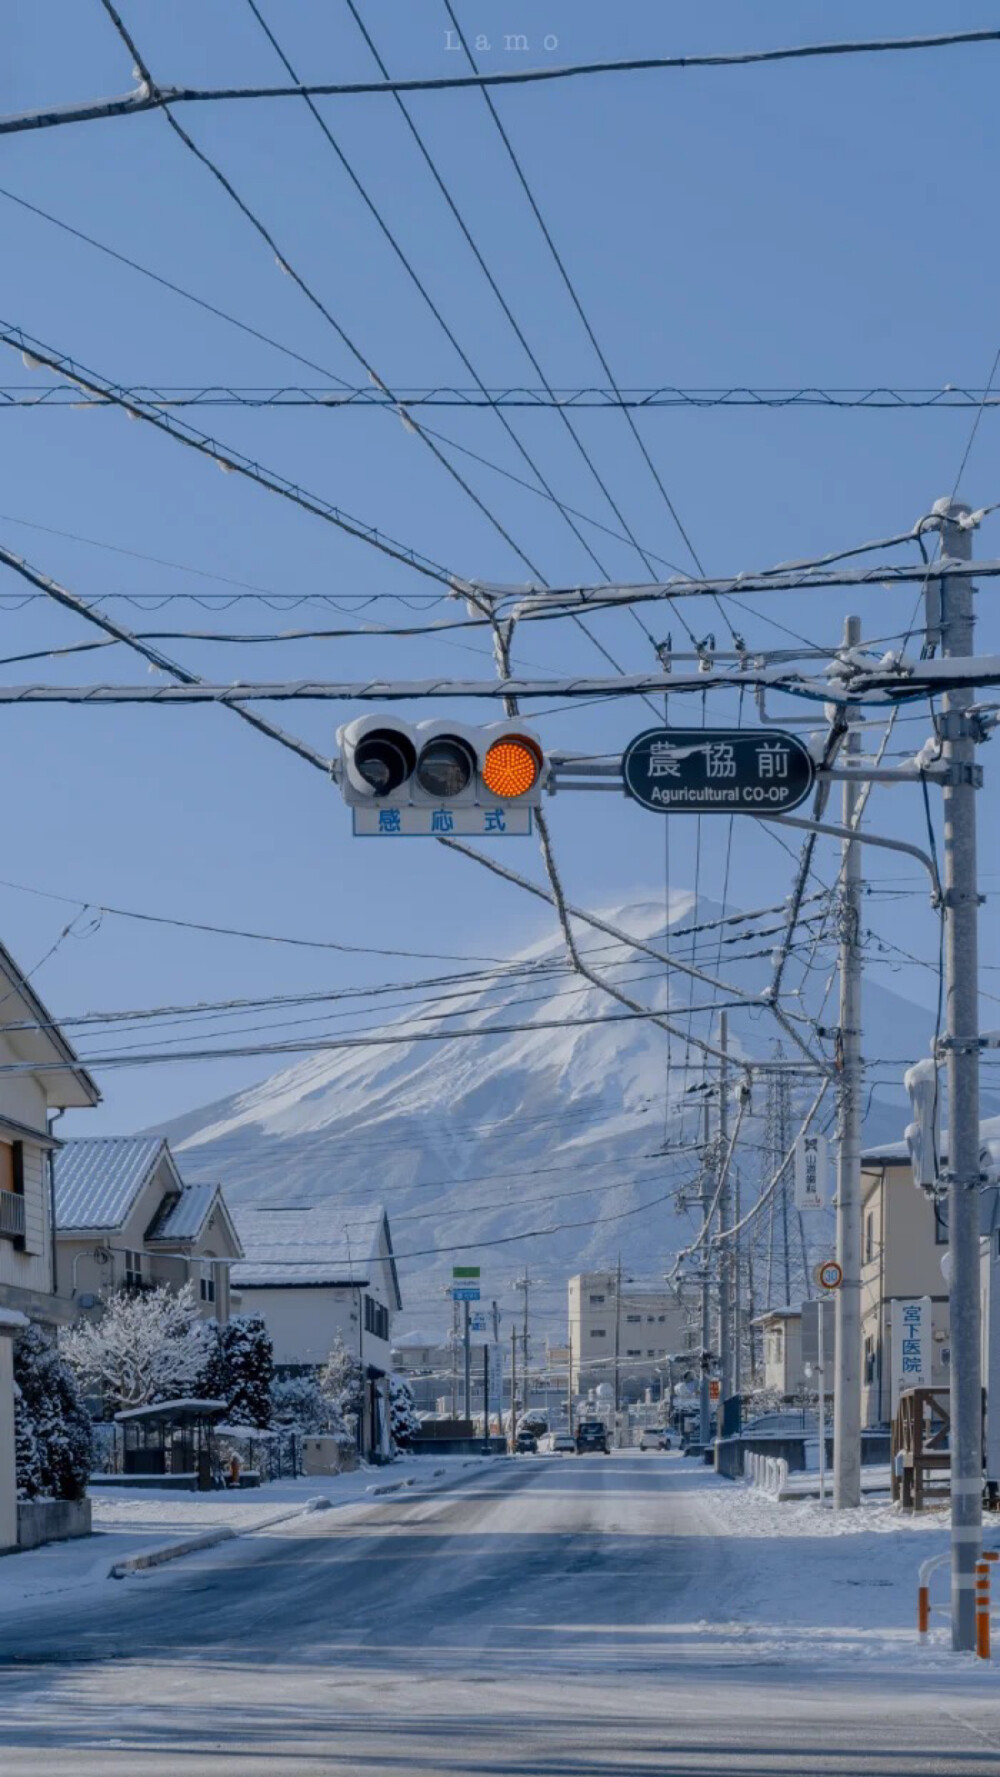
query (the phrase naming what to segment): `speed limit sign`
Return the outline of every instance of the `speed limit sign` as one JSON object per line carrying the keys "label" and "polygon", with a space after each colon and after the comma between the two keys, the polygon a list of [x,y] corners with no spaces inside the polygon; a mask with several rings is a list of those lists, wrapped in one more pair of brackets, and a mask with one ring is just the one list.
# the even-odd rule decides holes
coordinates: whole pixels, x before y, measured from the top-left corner
{"label": "speed limit sign", "polygon": [[826,1291],[835,1291],[841,1286],[843,1279],[843,1272],[841,1266],[834,1260],[828,1260],[821,1263],[814,1272],[814,1280],[820,1288]]}

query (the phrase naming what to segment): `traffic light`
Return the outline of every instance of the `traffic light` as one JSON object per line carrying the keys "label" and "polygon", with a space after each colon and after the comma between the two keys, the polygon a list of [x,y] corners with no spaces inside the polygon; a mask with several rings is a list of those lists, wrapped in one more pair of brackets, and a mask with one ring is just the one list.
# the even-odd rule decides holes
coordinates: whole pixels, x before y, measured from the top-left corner
{"label": "traffic light", "polygon": [[413,724],[386,714],[372,712],[338,729],[340,754],[338,778],[344,799],[354,810],[356,833],[526,833],[531,831],[530,809],[538,807],[549,771],[541,739],[516,718],[479,727],[439,718]]}

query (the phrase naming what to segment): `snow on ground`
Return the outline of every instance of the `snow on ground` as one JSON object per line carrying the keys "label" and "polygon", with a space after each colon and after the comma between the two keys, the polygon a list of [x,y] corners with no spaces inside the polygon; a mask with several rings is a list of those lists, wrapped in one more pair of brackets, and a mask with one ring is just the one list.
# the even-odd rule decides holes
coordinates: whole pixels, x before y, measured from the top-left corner
{"label": "snow on ground", "polygon": [[409,1457],[397,1460],[389,1467],[363,1467],[350,1473],[285,1479],[250,1490],[202,1493],[140,1488],[92,1487],[93,1535],[53,1544],[0,1559],[0,1612],[48,1603],[57,1596],[127,1583],[110,1579],[108,1570],[116,1563],[224,1526],[243,1536],[278,1519],[306,1511],[311,1500],[325,1499],[337,1508],[380,1498],[372,1490],[402,1482],[439,1485],[460,1474],[470,1459]]}
{"label": "snow on ground", "polygon": [[[717,1559],[708,1563],[699,1591],[704,1610],[697,1629],[713,1637],[747,1643],[777,1659],[870,1659],[880,1656],[908,1667],[954,1668],[946,1616],[936,1616],[928,1645],[920,1647],[916,1634],[917,1571],[923,1559],[948,1549],[948,1508],[936,1508],[919,1515],[905,1515],[883,1499],[868,1500],[856,1510],[837,1513],[817,1500],[781,1502],[740,1482],[726,1481],[682,1458],[675,1458],[670,1482],[685,1535],[719,1539]],[[946,1605],[949,1582],[944,1568],[932,1583],[932,1602]],[[1000,1546],[1000,1523],[985,1522],[984,1547]]]}

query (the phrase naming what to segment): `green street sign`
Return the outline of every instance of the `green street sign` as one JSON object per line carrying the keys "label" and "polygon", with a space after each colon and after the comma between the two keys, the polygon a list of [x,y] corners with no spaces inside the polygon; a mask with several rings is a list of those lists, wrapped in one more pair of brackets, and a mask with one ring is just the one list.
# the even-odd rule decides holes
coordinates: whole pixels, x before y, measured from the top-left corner
{"label": "green street sign", "polygon": [[478,1279],[481,1275],[481,1268],[478,1266],[454,1266],[452,1274],[454,1279]]}

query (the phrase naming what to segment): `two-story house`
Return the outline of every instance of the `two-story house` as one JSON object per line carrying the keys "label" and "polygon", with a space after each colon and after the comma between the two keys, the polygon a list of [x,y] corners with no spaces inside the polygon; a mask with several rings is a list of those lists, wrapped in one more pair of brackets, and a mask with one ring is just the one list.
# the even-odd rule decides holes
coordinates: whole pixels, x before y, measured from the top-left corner
{"label": "two-story house", "polygon": [[287,1205],[240,1207],[234,1214],[244,1258],[233,1267],[231,1282],[239,1313],[260,1312],[271,1336],[276,1369],[290,1375],[322,1367],[339,1335],[345,1349],[359,1359],[365,1379],[363,1410],[359,1426],[359,1445],[363,1456],[377,1454],[386,1447],[392,1323],[402,1304],[388,1218],[383,1206],[338,1206],[324,1204],[310,1207]]}
{"label": "two-story house", "polygon": [[929,1298],[931,1322],[931,1387],[948,1385],[949,1321],[948,1288],[941,1264],[949,1243],[943,1207],[915,1185],[905,1141],[868,1149],[862,1156],[862,1268],[861,1272],[862,1362],[862,1424],[872,1427],[890,1423],[893,1410],[893,1304],[915,1303]]}
{"label": "two-story house", "polygon": [[53,1240],[51,1156],[57,1145],[49,1119],[66,1109],[92,1107],[100,1101],[98,1088],[8,952],[0,945],[0,1000],[4,1006],[0,1039],[0,1550],[17,1545],[17,1506],[14,1446],[13,1335],[29,1320],[54,1328],[65,1315],[57,1298],[55,1245]]}
{"label": "two-story house", "polygon": [[53,1165],[59,1289],[72,1315],[99,1314],[105,1295],[119,1289],[148,1290],[164,1284],[176,1290],[191,1282],[203,1316],[225,1323],[230,1315],[229,1269],[242,1250],[219,1185],[183,1182],[166,1139],[154,1136],[70,1139],[61,1146]]}

